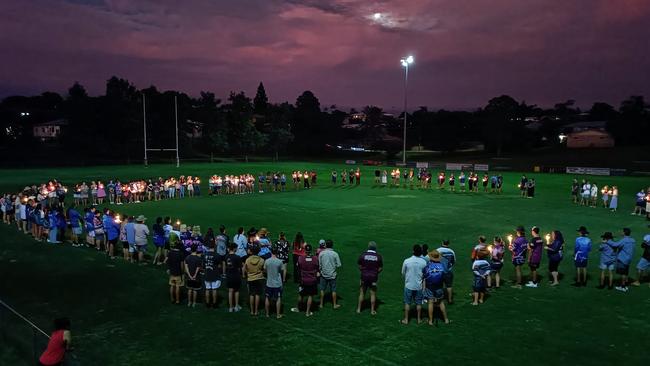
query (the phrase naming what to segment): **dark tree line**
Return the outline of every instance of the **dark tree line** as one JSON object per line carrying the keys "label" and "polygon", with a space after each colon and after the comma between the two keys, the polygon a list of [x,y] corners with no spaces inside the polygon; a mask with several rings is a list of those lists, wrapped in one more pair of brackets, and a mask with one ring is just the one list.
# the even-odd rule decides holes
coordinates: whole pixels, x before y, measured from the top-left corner
{"label": "dark tree line", "polygon": [[[243,92],[232,92],[224,102],[211,93],[204,90],[196,99],[178,91],[160,91],[154,86],[138,90],[129,80],[113,77],[107,80],[104,95],[93,97],[78,83],[74,83],[64,96],[50,92],[31,97],[15,96],[5,98],[0,104],[0,147],[28,158],[43,153],[53,157],[57,154],[80,155],[87,160],[143,159],[143,97],[146,101],[147,141],[149,148],[167,148],[175,146],[175,120],[174,99],[177,97],[180,145],[182,156],[236,155],[267,155],[277,157],[282,154],[304,155],[322,154],[335,145],[358,146],[386,151],[391,156],[402,149],[403,115],[390,115],[375,105],[362,108],[364,118],[360,121],[349,120],[350,115],[358,111],[341,111],[335,105],[323,107],[312,91],[305,91],[292,103],[270,103],[263,84],[259,84],[256,94],[252,99]],[[419,146],[425,149],[450,152],[478,144],[495,153],[524,151],[533,147],[558,143],[557,136],[569,123],[588,120],[607,122],[607,130],[613,134],[618,145],[645,144],[645,135],[650,127],[650,108],[642,96],[633,96],[623,101],[618,108],[602,102],[595,103],[588,111],[581,111],[572,100],[556,104],[553,108],[545,109],[503,95],[492,99],[483,107],[474,111],[430,110],[423,106],[408,115],[407,134],[408,147]],[[34,138],[31,130],[33,125],[59,119],[66,121],[57,143],[46,145]],[[344,128],[345,121],[358,124],[357,128]],[[525,127],[532,121],[539,124],[537,129]]]}

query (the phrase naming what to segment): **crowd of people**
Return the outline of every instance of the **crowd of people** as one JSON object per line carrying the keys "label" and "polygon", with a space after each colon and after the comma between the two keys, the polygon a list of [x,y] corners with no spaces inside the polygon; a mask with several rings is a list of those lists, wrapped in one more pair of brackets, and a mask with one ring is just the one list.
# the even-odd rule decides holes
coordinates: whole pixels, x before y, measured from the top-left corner
{"label": "crowd of people", "polygon": [[[600,190],[596,182],[584,179],[580,183],[577,179],[573,179],[571,190],[573,203],[581,206],[592,207],[592,208],[601,207],[611,210],[612,212],[616,212],[618,208],[619,188],[614,185],[605,185]],[[630,214],[634,215],[645,216],[650,220],[650,186],[646,189],[641,189],[636,193],[635,198],[634,211]]]}

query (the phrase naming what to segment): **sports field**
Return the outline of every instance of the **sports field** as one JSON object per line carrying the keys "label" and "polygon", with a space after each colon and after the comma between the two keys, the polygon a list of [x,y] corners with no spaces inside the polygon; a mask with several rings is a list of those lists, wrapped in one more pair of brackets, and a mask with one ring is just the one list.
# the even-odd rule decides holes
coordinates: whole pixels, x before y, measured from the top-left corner
{"label": "sports field", "polygon": [[[188,164],[179,169],[166,166],[128,166],[0,171],[0,192],[15,192],[24,186],[55,178],[68,184],[96,179],[196,175],[204,178],[203,197],[116,206],[119,213],[148,216],[150,225],[157,216],[171,216],[189,224],[200,224],[203,230],[224,224],[232,237],[237,227],[268,227],[273,238],[282,230],[292,239],[296,231],[302,231],[308,243],[330,238],[343,263],[337,281],[342,308],[334,310],[327,306],[310,318],[287,311],[295,304],[296,287],[290,280],[284,291],[285,319],[251,317],[248,312],[228,313],[220,290],[222,305],[217,310],[169,305],[167,275],[160,267],[140,266],[109,259],[94,250],[39,243],[0,223],[0,297],[48,331],[53,317],[70,316],[77,360],[82,365],[277,365],[281,364],[412,365],[416,364],[561,365],[639,365],[647,363],[647,336],[650,331],[650,288],[645,284],[626,293],[597,289],[598,251],[591,251],[588,288],[573,288],[572,246],[577,226],[586,225],[595,243],[604,231],[613,231],[618,238],[621,227],[630,227],[637,242],[650,230],[643,218],[630,215],[636,191],[649,185],[646,177],[595,177],[598,185],[619,185],[619,212],[575,206],[570,202],[571,175],[530,175],[537,179],[536,199],[520,199],[516,185],[521,174],[506,172],[503,195],[373,187],[372,167],[362,167],[362,186],[330,186],[329,172],[344,165],[295,162],[277,164]],[[567,240],[568,253],[561,265],[562,285],[551,289],[544,280],[539,288],[511,289],[508,284],[491,293],[483,305],[470,306],[471,276],[469,254],[479,235],[490,237],[512,233],[517,225],[540,226],[543,234],[559,228]],[[451,325],[401,325],[403,281],[400,276],[401,265],[416,242],[436,248],[442,239],[449,239],[458,257],[455,272],[456,303],[447,307]],[[288,171],[316,169],[320,179],[314,190],[289,192],[207,197],[207,177],[213,174],[242,173],[272,170]],[[367,309],[360,315],[355,314],[359,275],[355,260],[371,239],[377,242],[385,265],[379,281],[379,314],[373,317]],[[502,274],[508,282],[513,276],[509,253]],[[636,266],[641,250],[637,248],[632,266]],[[545,277],[547,260],[544,256],[541,272]]]}

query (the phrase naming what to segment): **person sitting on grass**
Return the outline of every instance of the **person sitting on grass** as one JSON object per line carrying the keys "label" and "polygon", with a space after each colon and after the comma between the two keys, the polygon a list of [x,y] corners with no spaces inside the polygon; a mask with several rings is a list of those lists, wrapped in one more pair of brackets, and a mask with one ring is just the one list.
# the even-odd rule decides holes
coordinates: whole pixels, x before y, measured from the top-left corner
{"label": "person sitting on grass", "polygon": [[241,310],[241,306],[239,306],[239,292],[241,287],[242,273],[242,260],[240,256],[236,254],[237,247],[237,243],[231,243],[228,248],[228,254],[225,258],[223,268],[223,273],[226,279],[226,283],[228,290],[228,296],[229,312],[237,312]]}
{"label": "person sitting on grass", "polygon": [[271,252],[272,256],[267,260],[264,261],[264,270],[266,274],[265,305],[265,316],[269,318],[271,301],[275,302],[276,318],[279,319],[283,317],[281,310],[282,306],[281,297],[282,299],[282,283],[283,285],[282,275],[283,261],[277,258],[278,253],[277,248],[272,248]]}
{"label": "person sitting on grass", "polygon": [[505,251],[505,246],[500,236],[496,236],[493,241],[492,245],[488,247],[490,254],[489,256],[490,260],[490,274],[487,278],[487,287],[492,289],[492,278],[494,274],[494,288],[500,288],[500,284],[501,280],[500,276],[500,272],[503,267],[503,259]]}
{"label": "person sitting on grass", "polygon": [[472,305],[475,306],[479,304],[484,302],[484,298],[486,290],[487,278],[490,273],[490,263],[486,260],[490,253],[486,250],[478,252],[477,260],[474,261],[472,265],[473,279],[473,283],[472,287],[473,291],[473,300]]}
{"label": "person sitting on grass", "polygon": [[446,271],[443,279],[447,297],[448,304],[453,304],[453,281],[454,277],[453,272],[453,267],[455,264],[456,259],[455,252],[449,246],[451,241],[447,240],[443,240],[441,247],[437,249],[441,256],[443,262],[446,262],[447,271]]}
{"label": "person sitting on grass", "polygon": [[320,275],[319,270],[319,264],[318,257],[312,255],[312,249],[311,245],[307,244],[304,247],[305,254],[298,259],[298,267],[300,274],[300,281],[298,302],[296,307],[291,309],[292,312],[299,312],[300,306],[305,296],[306,298],[306,306],[305,315],[308,317],[312,316],[311,308],[313,300],[313,296],[317,294],[318,279]]}
{"label": "person sitting on grass", "polygon": [[426,267],[427,263],[422,257],[422,249],[420,245],[414,245],[413,248],[412,256],[404,260],[401,271],[402,276],[404,279],[404,317],[400,321],[401,324],[408,324],[409,322],[410,305],[414,303],[416,305],[417,319],[418,324],[421,323],[421,311],[423,300],[423,284],[423,269]]}
{"label": "person sitting on grass", "polygon": [[423,286],[424,296],[428,301],[428,325],[434,325],[434,308],[439,306],[445,325],[450,322],[448,318],[444,302],[444,291],[443,287],[444,279],[444,275],[447,270],[445,263],[441,261],[441,256],[439,252],[435,250],[428,253],[429,260],[430,260],[423,270]]}
{"label": "person sitting on grass", "polygon": [[323,308],[325,295],[325,291],[329,288],[331,292],[333,309],[337,309],[341,307],[337,302],[336,282],[337,276],[337,269],[341,267],[341,262],[338,253],[333,250],[333,241],[328,238],[325,242],[325,249],[319,253],[318,257],[320,277],[320,303],[319,308]]}
{"label": "person sitting on grass", "polygon": [[198,293],[202,288],[200,275],[202,263],[201,257],[198,254],[196,245],[191,245],[191,254],[185,258],[185,275],[187,278],[187,284],[186,284],[188,296],[188,307],[195,307]]}
{"label": "person sitting on grass", "polygon": [[633,256],[635,247],[635,240],[630,236],[632,231],[628,228],[623,228],[623,237],[620,241],[616,242],[610,239],[606,243],[618,251],[616,258],[616,273],[621,276],[620,286],[615,287],[616,290],[624,292],[628,292],[627,281],[628,281],[629,269]]}
{"label": "person sitting on grass", "polygon": [[575,241],[574,250],[574,264],[576,268],[576,282],[572,285],[575,287],[582,287],[586,286],[587,278],[587,273],[586,268],[587,268],[589,252],[591,251],[592,244],[591,240],[588,236],[589,233],[584,225],[577,230],[580,235]]}
{"label": "person sitting on grass", "polygon": [[170,300],[172,304],[180,305],[180,288],[184,286],[183,273],[183,257],[182,246],[176,234],[172,233],[170,236],[170,244],[171,248],[166,259],[168,268],[170,292]]}
{"label": "person sitting on grass", "polygon": [[650,269],[650,234],[648,234],[643,237],[643,241],[641,247],[643,251],[642,256],[639,261],[637,265],[637,269],[638,275],[636,280],[631,284],[634,286],[640,286],[642,277],[644,273]]}
{"label": "person sitting on grass", "polygon": [[73,350],[71,336],[71,321],[67,318],[61,318],[54,321],[54,331],[49,338],[49,340],[46,348],[39,358],[38,365],[51,366],[62,365],[64,361],[66,352]]}
{"label": "person sitting on grass", "polygon": [[528,242],[525,236],[525,232],[523,227],[519,226],[516,230],[516,237],[513,242],[509,245],[509,249],[512,254],[512,263],[515,268],[516,281],[512,288],[521,289],[522,287],[522,266],[526,261],[526,255],[528,247]]}
{"label": "person sitting on grass", "polygon": [[616,254],[612,246],[608,245],[608,241],[614,239],[612,232],[605,232],[601,237],[602,241],[599,247],[600,257],[599,270],[600,268],[600,281],[598,289],[603,289],[606,287],[605,283],[605,279],[607,276],[609,290],[613,288],[613,273],[615,268],[616,258]]}
{"label": "person sitting on grass", "polygon": [[551,234],[551,242],[544,248],[547,250],[548,258],[549,262],[548,267],[552,277],[551,286],[555,286],[559,285],[559,275],[558,268],[559,270],[559,265],[563,257],[563,252],[564,240],[562,235],[560,231],[554,230]]}
{"label": "person sitting on grass", "polygon": [[220,265],[220,257],[215,250],[215,241],[208,241],[206,249],[203,254],[203,259],[202,268],[204,272],[205,300],[205,304],[207,308],[216,308],[217,304],[218,290],[221,285],[220,274],[218,270]]}
{"label": "person sitting on grass", "polygon": [[539,283],[538,278],[537,270],[540,265],[542,257],[542,249],[544,245],[543,239],[539,236],[540,228],[535,226],[531,229],[531,233],[532,237],[528,245],[530,255],[529,256],[529,266],[531,273],[531,280],[525,285],[528,287],[537,288]]}
{"label": "person sitting on grass", "polygon": [[264,292],[265,285],[264,272],[263,273],[264,260],[259,256],[260,250],[260,246],[255,244],[249,248],[249,257],[246,259],[244,267],[244,272],[247,278],[249,296],[250,314],[254,316],[259,315],[259,307],[260,299]]}

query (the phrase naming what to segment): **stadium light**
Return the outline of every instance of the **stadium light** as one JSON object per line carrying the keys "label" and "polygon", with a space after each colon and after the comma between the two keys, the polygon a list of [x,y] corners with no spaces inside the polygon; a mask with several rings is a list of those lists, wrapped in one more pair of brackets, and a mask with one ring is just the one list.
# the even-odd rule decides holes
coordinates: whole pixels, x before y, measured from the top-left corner
{"label": "stadium light", "polygon": [[403,164],[406,165],[406,143],[407,121],[407,96],[408,76],[409,66],[414,63],[414,58],[411,54],[409,56],[400,60],[401,65],[405,70],[404,95],[404,115],[403,146]]}

